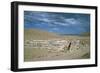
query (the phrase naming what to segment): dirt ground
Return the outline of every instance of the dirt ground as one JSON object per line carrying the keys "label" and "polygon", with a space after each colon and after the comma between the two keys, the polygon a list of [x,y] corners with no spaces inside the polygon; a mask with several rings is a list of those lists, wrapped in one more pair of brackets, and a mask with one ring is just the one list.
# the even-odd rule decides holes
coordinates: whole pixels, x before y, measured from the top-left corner
{"label": "dirt ground", "polygon": [[66,60],[81,59],[89,59],[90,57],[90,44],[89,37],[71,37],[67,39],[66,38],[66,42],[68,39],[71,41],[79,40],[80,41],[78,45],[77,46],[76,48],[76,44],[78,43],[72,43],[69,50],[68,49],[68,45],[66,48],[62,48],[62,50],[61,50],[57,51],[59,50],[53,48],[49,49],[45,48],[26,48],[25,46],[24,51],[24,61],[27,62],[36,61],[40,61],[55,60]]}

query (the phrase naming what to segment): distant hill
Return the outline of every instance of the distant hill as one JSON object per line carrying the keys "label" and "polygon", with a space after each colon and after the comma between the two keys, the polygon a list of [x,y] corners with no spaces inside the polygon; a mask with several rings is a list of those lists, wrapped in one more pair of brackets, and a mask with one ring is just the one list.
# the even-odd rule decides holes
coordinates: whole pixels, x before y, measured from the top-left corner
{"label": "distant hill", "polygon": [[80,35],[84,36],[90,36],[90,32],[85,32]]}
{"label": "distant hill", "polygon": [[47,39],[45,40],[50,39],[56,39],[54,38],[58,39],[56,38],[61,38],[61,37],[53,33],[48,32],[43,30],[37,29],[24,29],[24,39],[33,39],[37,40],[35,39],[42,40]]}

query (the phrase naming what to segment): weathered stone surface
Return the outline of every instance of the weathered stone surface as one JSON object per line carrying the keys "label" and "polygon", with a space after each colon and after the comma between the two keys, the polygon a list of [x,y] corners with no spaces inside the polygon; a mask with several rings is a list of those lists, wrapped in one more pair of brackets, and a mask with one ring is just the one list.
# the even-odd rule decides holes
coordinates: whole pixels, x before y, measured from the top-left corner
{"label": "weathered stone surface", "polygon": [[56,49],[58,51],[63,50],[67,50],[67,51],[75,49],[78,49],[82,44],[83,46],[87,44],[84,44],[84,42],[80,42],[80,40],[60,40],[56,39],[58,40],[54,39],[52,40],[27,40],[25,41],[25,45],[24,46],[28,48],[38,48],[39,49],[46,48],[50,50],[51,48],[51,50]]}

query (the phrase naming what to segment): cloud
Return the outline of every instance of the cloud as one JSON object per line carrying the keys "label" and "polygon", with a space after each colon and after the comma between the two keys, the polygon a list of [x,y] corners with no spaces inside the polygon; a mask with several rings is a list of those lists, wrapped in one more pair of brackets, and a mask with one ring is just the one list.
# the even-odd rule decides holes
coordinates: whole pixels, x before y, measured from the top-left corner
{"label": "cloud", "polygon": [[54,24],[62,26],[68,26],[69,24],[62,22],[54,22]]}
{"label": "cloud", "polygon": [[79,21],[77,19],[73,18],[68,18],[63,20],[66,21],[64,22],[71,24],[75,24],[75,25],[79,24]]}
{"label": "cloud", "polygon": [[55,32],[58,33],[56,32],[61,33],[72,33],[70,34],[74,33],[72,34],[77,33],[85,31],[83,30],[88,31],[90,26],[90,24],[89,26],[90,22],[89,19],[89,15],[80,14],[72,13],[65,13],[67,14],[63,13],[48,12],[43,12],[33,11],[35,12],[31,11],[26,11],[24,17],[25,24],[25,28],[40,28],[51,32]]}

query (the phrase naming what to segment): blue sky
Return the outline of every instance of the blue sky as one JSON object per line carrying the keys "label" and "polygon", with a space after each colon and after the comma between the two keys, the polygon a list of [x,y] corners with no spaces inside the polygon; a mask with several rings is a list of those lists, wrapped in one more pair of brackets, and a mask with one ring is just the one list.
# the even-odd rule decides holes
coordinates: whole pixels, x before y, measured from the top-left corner
{"label": "blue sky", "polygon": [[50,32],[61,34],[80,34],[86,32],[90,32],[90,14],[86,14],[74,13],[63,13],[51,12],[47,12],[31,11],[24,11],[24,28],[26,29],[30,29],[28,28],[35,29],[33,28],[38,29],[40,29]]}

